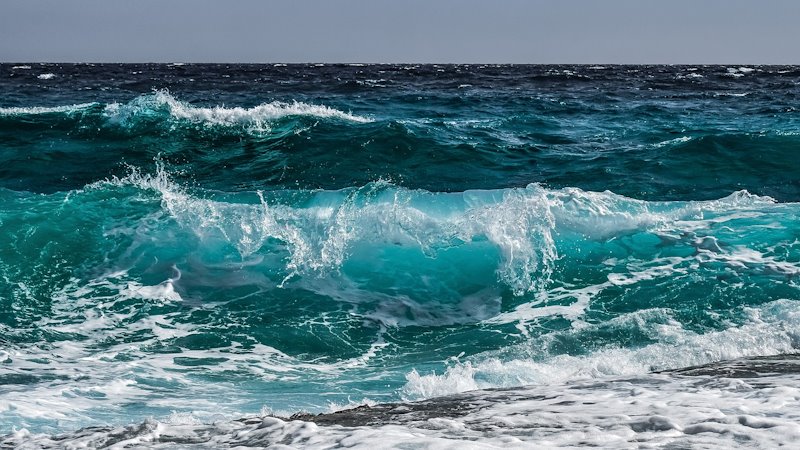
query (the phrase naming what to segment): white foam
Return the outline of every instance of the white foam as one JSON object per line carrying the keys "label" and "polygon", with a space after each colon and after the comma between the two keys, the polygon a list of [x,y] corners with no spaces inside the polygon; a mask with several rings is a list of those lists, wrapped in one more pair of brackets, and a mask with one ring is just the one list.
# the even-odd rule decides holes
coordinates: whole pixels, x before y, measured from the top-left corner
{"label": "white foam", "polygon": [[393,410],[391,420],[384,419],[371,426],[318,425],[310,422],[269,417],[251,417],[235,421],[218,420],[203,424],[190,417],[171,417],[163,421],[147,420],[143,423],[114,428],[92,428],[56,437],[19,430],[6,437],[0,444],[11,447],[23,444],[28,448],[52,447],[83,448],[112,445],[116,448],[171,448],[178,442],[190,442],[205,448],[348,448],[363,449],[386,448],[476,449],[491,448],[572,448],[588,446],[606,448],[772,448],[788,446],[800,439],[800,378],[796,375],[741,379],[706,377],[683,377],[664,374],[651,374],[633,378],[622,377],[501,391],[481,391],[449,400],[449,407],[440,406],[434,414],[416,413],[409,407],[398,406]]}
{"label": "white foam", "polygon": [[32,66],[28,65],[20,65],[18,66],[14,66],[13,65],[12,70],[30,70]]}
{"label": "white foam", "polygon": [[38,79],[43,80],[48,80],[52,79],[56,77],[56,75],[52,73],[45,73],[37,76]]}
{"label": "white foam", "polygon": [[659,142],[653,145],[654,147],[659,148],[687,142],[691,141],[693,137],[687,136],[683,136],[676,138]]}
{"label": "white foam", "polygon": [[[697,255],[697,259],[704,262],[713,261],[723,262],[733,269],[753,269],[758,268],[762,271],[774,275],[779,275],[792,277],[800,275],[800,265],[787,261],[781,261],[772,256],[766,256],[762,253],[742,245],[731,246],[727,251],[722,251],[717,244],[709,248],[704,248],[698,245]],[[706,238],[715,242],[717,241],[713,238]]]}
{"label": "white foam", "polygon": [[330,118],[361,123],[370,122],[369,118],[345,112],[323,105],[312,105],[295,101],[290,103],[275,101],[250,108],[218,106],[212,107],[199,107],[180,101],[163,89],[150,95],[141,96],[126,104],[112,103],[105,108],[105,114],[111,121],[126,125],[132,125],[135,119],[160,111],[165,111],[174,119],[214,126],[244,126],[256,131],[269,131],[271,122],[285,117],[296,116],[308,116],[322,118]]}
{"label": "white foam", "polygon": [[742,72],[738,69],[740,68],[731,67],[727,68],[727,72],[723,75],[730,76],[736,78],[742,77],[746,74]]}
{"label": "white foam", "polygon": [[[683,328],[681,324],[669,318],[669,310],[644,310],[622,316],[602,325],[606,327],[618,323],[649,323],[643,317],[654,314],[663,316],[667,322],[648,325],[651,338],[658,342],[639,348],[614,348],[602,349],[585,356],[560,355],[538,360],[532,358],[501,360],[489,353],[473,361],[459,362],[452,365],[442,374],[421,374],[416,371],[409,372],[403,391],[405,399],[414,400],[442,396],[477,389],[530,385],[547,385],[585,379],[612,376],[645,374],[652,371],[678,368],[743,357],[792,353],[800,336],[796,330],[800,329],[800,301],[779,300],[758,308],[746,308],[751,321],[744,325],[723,330],[701,334]],[[520,345],[515,354],[532,354],[529,345],[543,346],[543,341]],[[548,335],[545,339],[557,339],[556,335]]]}
{"label": "white foam", "polygon": [[0,107],[0,115],[32,115],[41,114],[64,113],[70,114],[80,112],[81,112],[98,104],[94,103],[85,103],[81,104],[45,107],[41,106],[23,107],[10,107],[4,108]]}
{"label": "white foam", "polygon": [[[66,428],[102,423],[103,418],[112,417],[113,421],[127,420],[125,416],[115,413],[115,405],[135,403],[151,411],[191,411],[194,416],[206,419],[212,417],[233,419],[259,401],[242,397],[235,386],[223,382],[199,386],[194,378],[198,369],[182,365],[181,361],[212,361],[202,366],[203,374],[224,378],[234,375],[264,382],[294,382],[305,378],[319,380],[341,376],[342,372],[363,367],[388,344],[378,339],[361,355],[328,363],[297,359],[266,345],[249,342],[246,349],[236,342],[218,348],[197,350],[185,348],[166,353],[152,352],[152,346],[173,345],[176,341],[203,332],[203,327],[187,323],[181,318],[191,309],[214,309],[215,305],[184,305],[172,286],[182,278],[176,267],[172,277],[155,286],[144,286],[123,271],[106,274],[88,281],[73,279],[60,291],[52,295],[53,306],[49,314],[32,325],[37,331],[61,335],[58,341],[7,349],[0,353],[4,371],[14,374],[40,374],[45,367],[48,377],[29,385],[13,385],[0,396],[0,423],[35,424],[40,428],[54,422]],[[191,394],[181,399],[164,393],[163,382],[171,386],[165,389],[180,391],[191,388]],[[139,313],[151,306],[162,312]],[[120,335],[137,336],[132,343]],[[223,405],[217,403],[218,397],[230,399]],[[0,333],[10,332],[0,325]]]}

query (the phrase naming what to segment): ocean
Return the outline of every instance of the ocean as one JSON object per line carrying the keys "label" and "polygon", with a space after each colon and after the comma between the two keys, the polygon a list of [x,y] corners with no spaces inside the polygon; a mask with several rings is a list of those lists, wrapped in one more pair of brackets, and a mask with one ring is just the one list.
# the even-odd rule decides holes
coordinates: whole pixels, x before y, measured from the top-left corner
{"label": "ocean", "polygon": [[274,64],[17,64],[0,64],[0,448],[220,448],[224,447],[327,448],[505,448],[593,446],[623,448],[769,448],[800,443],[800,160],[800,66],[629,66]]}

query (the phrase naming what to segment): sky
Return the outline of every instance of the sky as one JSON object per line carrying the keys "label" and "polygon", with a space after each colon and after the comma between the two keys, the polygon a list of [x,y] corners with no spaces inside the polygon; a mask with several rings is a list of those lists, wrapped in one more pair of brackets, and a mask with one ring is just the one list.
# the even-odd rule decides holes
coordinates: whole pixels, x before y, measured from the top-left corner
{"label": "sky", "polygon": [[0,62],[328,62],[531,63],[791,64],[800,64],[800,0],[349,0],[0,0]]}

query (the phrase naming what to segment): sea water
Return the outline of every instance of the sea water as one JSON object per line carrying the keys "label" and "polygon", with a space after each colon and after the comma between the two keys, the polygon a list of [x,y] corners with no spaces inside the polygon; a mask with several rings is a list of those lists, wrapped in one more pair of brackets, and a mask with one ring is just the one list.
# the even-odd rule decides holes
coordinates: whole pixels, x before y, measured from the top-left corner
{"label": "sea water", "polygon": [[[800,370],[793,358],[800,341],[800,68],[767,66],[187,65],[1,64],[0,73],[0,431],[0,446],[288,446],[298,447],[416,445],[442,447],[705,445],[774,446],[800,440]],[[370,404],[371,419],[348,421],[347,415],[315,415]],[[752,370],[734,373],[714,363],[735,359]],[[758,357],[772,357],[768,370],[757,364]],[[708,371],[679,370],[711,364]]]}

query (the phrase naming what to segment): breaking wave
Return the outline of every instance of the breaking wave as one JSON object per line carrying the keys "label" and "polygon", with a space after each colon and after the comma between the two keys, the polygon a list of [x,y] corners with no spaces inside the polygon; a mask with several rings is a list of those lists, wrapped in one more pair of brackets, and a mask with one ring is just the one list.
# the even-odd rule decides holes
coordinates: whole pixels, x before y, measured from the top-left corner
{"label": "breaking wave", "polygon": [[66,119],[74,118],[77,112],[81,114],[80,121],[102,120],[105,124],[129,129],[156,124],[169,127],[193,126],[235,128],[253,132],[269,132],[272,124],[283,119],[295,117],[304,117],[325,120],[337,120],[358,123],[372,122],[370,118],[346,112],[324,105],[314,105],[296,101],[290,102],[274,101],[247,108],[241,107],[214,106],[210,107],[197,106],[177,99],[165,90],[158,90],[150,94],[140,96],[126,103],[112,103],[108,104],[90,103],[47,107],[43,106],[17,107],[8,107],[0,108],[0,116],[8,119],[30,115],[63,114]]}

